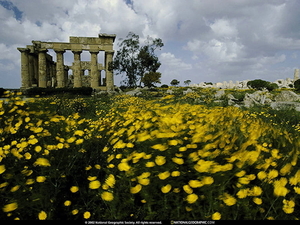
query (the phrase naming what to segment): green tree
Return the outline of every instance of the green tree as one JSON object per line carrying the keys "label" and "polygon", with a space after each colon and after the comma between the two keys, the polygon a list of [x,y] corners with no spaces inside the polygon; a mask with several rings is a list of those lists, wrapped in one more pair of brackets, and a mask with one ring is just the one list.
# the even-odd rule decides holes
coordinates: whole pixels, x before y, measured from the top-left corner
{"label": "green tree", "polygon": [[125,39],[119,43],[119,49],[116,54],[113,64],[113,68],[116,72],[116,74],[125,74],[126,76],[125,84],[130,87],[135,87],[139,84],[140,87],[144,75],[148,72],[156,72],[161,64],[156,56],[155,52],[158,48],[160,50],[163,46],[162,40],[159,38],[154,39],[148,36],[144,44],[141,47],[139,39],[139,35],[129,32]]}
{"label": "green tree", "polygon": [[184,81],[185,86],[186,85],[189,85],[191,82],[191,80],[188,80]]}
{"label": "green tree", "polygon": [[173,86],[176,86],[181,82],[176,79],[174,79],[169,83]]}
{"label": "green tree", "polygon": [[153,84],[157,83],[161,83],[160,81],[161,75],[162,74],[158,72],[154,72],[150,71],[152,72],[145,73],[142,79],[141,80],[144,84],[146,86],[150,88],[150,87],[154,87],[155,85]]}

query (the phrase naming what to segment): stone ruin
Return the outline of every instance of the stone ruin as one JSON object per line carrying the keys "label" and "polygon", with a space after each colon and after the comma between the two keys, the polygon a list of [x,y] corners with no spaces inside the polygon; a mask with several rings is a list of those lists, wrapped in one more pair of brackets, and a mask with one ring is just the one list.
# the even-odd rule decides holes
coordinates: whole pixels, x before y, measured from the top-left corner
{"label": "stone ruin", "polygon": [[[247,82],[251,80],[245,80],[243,81],[237,81],[235,82],[231,81],[227,82],[227,81],[215,83],[214,84],[210,83],[202,82],[198,84],[192,84],[188,86],[193,87],[211,88],[226,89],[248,89]],[[300,69],[295,69],[294,72],[294,79],[290,78],[283,79],[279,79],[273,82],[277,84],[279,88],[293,88],[294,82],[300,78],[299,73],[300,75]]]}
{"label": "stone ruin", "polygon": [[[54,87],[60,88],[67,87],[78,87],[89,86],[96,90],[113,91],[114,87],[113,73],[110,67],[114,54],[113,45],[116,35],[99,34],[99,37],[69,37],[69,42],[54,42],[32,41],[32,45],[28,45],[24,48],[17,48],[21,53],[21,75],[22,85],[21,89],[27,89],[33,87],[43,87],[41,88]],[[74,61],[71,67],[64,64],[64,54],[66,50],[72,51],[74,55]],[[91,61],[81,61],[81,56],[82,51],[89,51],[91,55]],[[98,62],[97,56],[100,51],[104,51],[104,65]],[[49,49],[53,49],[56,54],[56,62],[54,62],[52,56],[47,53]],[[84,76],[84,71],[86,70],[90,71],[88,76]],[[101,78],[101,71],[105,71],[105,78]],[[68,77],[68,72],[71,68],[72,72],[72,76]]]}

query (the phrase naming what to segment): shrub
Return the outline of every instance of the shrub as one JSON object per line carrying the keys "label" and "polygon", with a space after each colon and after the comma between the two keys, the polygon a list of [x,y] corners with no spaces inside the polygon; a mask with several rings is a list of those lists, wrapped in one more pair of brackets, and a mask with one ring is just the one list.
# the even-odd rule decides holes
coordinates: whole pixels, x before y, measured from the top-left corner
{"label": "shrub", "polygon": [[258,79],[250,81],[247,82],[247,86],[254,89],[259,90],[268,89],[266,90],[271,91],[278,88],[278,85],[276,83],[272,83],[264,80]]}
{"label": "shrub", "polygon": [[300,91],[300,79],[296,80],[294,83],[294,87],[296,91]]}
{"label": "shrub", "polygon": [[0,97],[4,95],[4,92],[7,91],[3,88],[0,88]]}
{"label": "shrub", "polygon": [[169,86],[165,84],[161,85],[161,88],[168,88]]}

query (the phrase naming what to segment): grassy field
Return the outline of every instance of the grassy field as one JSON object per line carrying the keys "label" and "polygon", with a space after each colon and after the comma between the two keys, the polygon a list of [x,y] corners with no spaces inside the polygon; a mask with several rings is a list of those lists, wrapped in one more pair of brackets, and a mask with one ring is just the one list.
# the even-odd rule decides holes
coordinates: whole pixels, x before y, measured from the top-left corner
{"label": "grassy field", "polygon": [[[30,219],[97,220],[216,220],[222,219],[243,220],[276,219],[274,220],[300,219],[299,201],[300,197],[299,136],[299,113],[295,111],[275,111],[265,107],[258,107],[247,109],[215,104],[212,99],[213,90],[202,90],[202,92],[183,95],[176,93],[169,95],[159,92],[148,92],[139,97],[133,97],[122,95],[85,98],[54,97],[36,98],[23,100],[19,94],[10,94],[9,98],[0,102],[0,220]],[[194,100],[202,98],[201,104]]]}

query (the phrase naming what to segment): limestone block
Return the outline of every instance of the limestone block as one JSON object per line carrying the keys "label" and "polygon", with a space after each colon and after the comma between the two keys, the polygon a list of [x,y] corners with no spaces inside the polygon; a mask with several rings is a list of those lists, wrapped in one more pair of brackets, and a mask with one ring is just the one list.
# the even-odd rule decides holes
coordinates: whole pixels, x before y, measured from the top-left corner
{"label": "limestone block", "polygon": [[218,99],[219,99],[225,95],[225,91],[224,90],[220,90],[215,93],[215,98]]}
{"label": "limestone block", "polygon": [[246,108],[247,107],[251,107],[255,105],[259,105],[270,104],[272,102],[271,97],[272,99],[272,94],[271,94],[267,91],[257,91],[251,94],[247,93],[246,94],[244,98],[243,102]]}
{"label": "limestone block", "polygon": [[298,80],[300,78],[299,75],[300,69],[295,69],[294,72],[294,81]]}
{"label": "limestone block", "polygon": [[280,102],[278,101],[285,102],[291,102],[300,100],[300,96],[295,93],[291,91],[283,91],[275,97],[275,101]]}
{"label": "limestone block", "polygon": [[137,96],[142,94],[141,89],[142,88],[137,88],[131,91],[126,92],[125,94],[128,95],[133,96]]}
{"label": "limestone block", "polygon": [[270,106],[271,106],[272,109],[279,110],[293,110],[300,111],[300,103],[296,102],[291,102],[285,101],[287,102],[281,101],[279,102],[272,102]]}
{"label": "limestone block", "polygon": [[166,93],[171,95],[172,93],[173,95],[173,90],[172,89],[168,89],[166,92]]}
{"label": "limestone block", "polygon": [[185,91],[183,91],[183,94],[186,94],[194,92],[192,89],[189,88]]}

